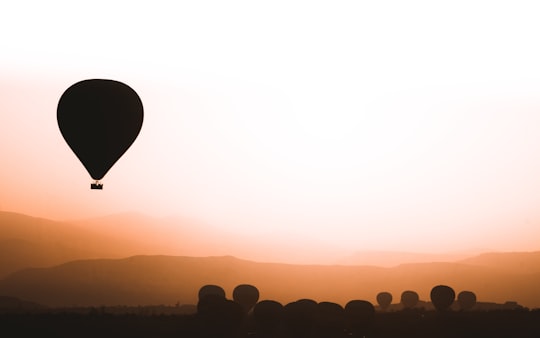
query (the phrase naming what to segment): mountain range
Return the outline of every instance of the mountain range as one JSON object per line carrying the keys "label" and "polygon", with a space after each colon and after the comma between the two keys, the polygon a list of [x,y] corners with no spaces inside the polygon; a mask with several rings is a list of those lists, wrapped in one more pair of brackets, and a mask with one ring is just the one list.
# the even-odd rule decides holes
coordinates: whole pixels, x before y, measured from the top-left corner
{"label": "mountain range", "polygon": [[[204,284],[217,284],[222,286],[231,298],[234,286],[245,282],[259,287],[262,299],[274,299],[285,303],[300,298],[310,298],[320,301],[333,301],[343,304],[352,299],[365,299],[374,303],[377,292],[386,291],[393,293],[394,303],[399,301],[401,291],[416,290],[422,300],[428,300],[431,287],[440,284],[450,285],[457,292],[467,289],[476,293],[479,301],[496,302],[516,301],[527,307],[540,307],[540,252],[502,253],[487,253],[466,258],[460,256],[455,262],[430,260],[434,256],[425,256],[426,261],[402,264],[390,267],[370,266],[369,262],[355,265],[265,263],[222,255],[225,251],[234,249],[235,236],[214,232],[203,226],[194,226],[194,221],[169,219],[158,221],[138,215],[117,215],[85,221],[59,222],[12,213],[0,212],[0,296],[14,297],[50,306],[76,306],[174,304],[193,304],[197,302],[197,292]],[[170,237],[170,227],[184,236]],[[236,251],[248,250],[249,246]]]}

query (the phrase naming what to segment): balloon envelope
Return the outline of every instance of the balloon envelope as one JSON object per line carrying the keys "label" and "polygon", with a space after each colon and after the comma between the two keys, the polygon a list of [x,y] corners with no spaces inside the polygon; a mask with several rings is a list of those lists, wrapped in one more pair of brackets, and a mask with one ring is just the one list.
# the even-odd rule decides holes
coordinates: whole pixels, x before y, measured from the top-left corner
{"label": "balloon envelope", "polygon": [[361,317],[370,319],[374,316],[375,312],[374,306],[368,301],[364,300],[350,300],[346,305],[344,309],[346,314],[353,317]]}
{"label": "balloon envelope", "polygon": [[353,334],[353,336],[365,336],[365,332],[372,324],[374,320],[375,316],[375,309],[373,305],[368,301],[362,300],[351,300],[346,304],[344,309],[345,315],[346,320],[348,328]]}
{"label": "balloon envelope", "polygon": [[225,299],[226,295],[224,290],[221,286],[210,284],[206,284],[208,285],[205,285],[199,289],[198,296],[199,300],[203,299],[205,297],[210,295],[213,296],[217,296],[222,298]]}
{"label": "balloon envelope", "polygon": [[263,300],[255,305],[253,311],[254,318],[256,323],[264,329],[273,328],[277,327],[280,323],[282,319],[284,311],[284,308],[282,304],[276,301],[270,300]]}
{"label": "balloon envelope", "polygon": [[458,294],[457,299],[461,310],[469,310],[473,308],[476,304],[477,299],[475,293],[474,293],[470,291],[463,291]]}
{"label": "balloon envelope", "polygon": [[257,302],[259,298],[259,293],[258,289],[254,286],[249,284],[241,284],[236,286],[233,292],[233,299],[241,305],[247,313]]}
{"label": "balloon envelope", "polygon": [[403,305],[404,309],[410,309],[414,308],[417,304],[419,300],[419,296],[415,291],[407,290],[401,294],[401,304]]}
{"label": "balloon envelope", "polygon": [[391,303],[393,298],[391,294],[388,292],[379,292],[376,297],[377,301],[381,308],[381,309],[386,310],[384,309],[388,308]]}
{"label": "balloon envelope", "polygon": [[445,285],[438,285],[433,287],[431,291],[430,296],[432,303],[437,310],[441,311],[445,311],[450,308],[453,303],[455,299],[455,294],[454,290],[450,287]]}
{"label": "balloon envelope", "polygon": [[78,82],[67,89],[60,98],[57,110],[57,119],[60,130],[65,140],[94,180],[101,180],[109,170],[131,145],[137,137],[142,126],[143,118],[143,107],[140,98],[132,88],[118,81],[101,79],[91,79]]}

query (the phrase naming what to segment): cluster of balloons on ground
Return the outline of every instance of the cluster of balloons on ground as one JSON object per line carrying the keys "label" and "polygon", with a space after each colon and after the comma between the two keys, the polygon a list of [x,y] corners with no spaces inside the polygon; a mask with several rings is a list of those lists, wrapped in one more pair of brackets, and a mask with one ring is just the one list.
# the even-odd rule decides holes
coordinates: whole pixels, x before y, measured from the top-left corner
{"label": "cluster of balloons on ground", "polygon": [[[345,331],[352,337],[366,337],[371,329],[376,315],[376,308],[371,302],[364,300],[351,300],[344,307],[336,303],[330,302],[317,302],[311,299],[300,299],[284,305],[274,300],[259,300],[259,291],[254,285],[242,284],[233,289],[233,300],[226,299],[226,295],[224,289],[216,285],[205,285],[199,291],[196,312],[197,319],[209,337],[213,337],[219,332],[233,332],[238,325],[245,325],[246,321],[254,323],[257,332],[264,333],[260,337],[282,337],[274,334],[284,327],[289,332],[291,337],[307,337],[306,332],[317,330],[316,337],[342,337],[338,333]],[[430,295],[432,303],[439,313],[443,314],[448,312],[455,299],[455,292],[450,286],[438,285],[433,288]],[[416,292],[408,290],[403,292],[401,296],[401,302],[404,313],[416,314],[411,310],[417,305],[419,298]],[[471,291],[463,291],[457,296],[462,312],[471,309],[476,301],[476,296]],[[381,292],[376,296],[379,307],[379,311],[386,312],[392,301],[392,295],[388,292]]]}
{"label": "cluster of balloons on ground", "polygon": [[[268,300],[259,301],[259,291],[255,286],[248,284],[241,284],[233,289],[233,301],[240,304],[244,313],[247,313],[257,305],[276,307],[279,302]],[[456,293],[451,287],[444,285],[438,285],[433,287],[430,293],[430,299],[435,309],[442,312],[449,310],[456,300]],[[226,295],[224,289],[217,285],[208,284],[202,287],[198,292],[199,305],[204,307],[205,301],[215,299],[226,299]],[[460,310],[465,311],[472,309],[476,304],[476,296],[474,292],[470,291],[461,291],[457,297],[457,302]],[[363,300],[351,300],[346,304],[344,309],[354,312],[375,313],[375,307],[369,301]],[[419,296],[415,291],[407,290],[401,293],[400,303],[404,310],[415,308],[419,301]],[[381,311],[386,311],[392,303],[393,297],[391,293],[387,292],[379,292],[376,297],[377,303]],[[304,303],[309,302],[317,303],[312,300],[303,299],[296,302]],[[330,304],[330,302],[322,302],[318,304]],[[329,308],[335,305],[322,305]]]}

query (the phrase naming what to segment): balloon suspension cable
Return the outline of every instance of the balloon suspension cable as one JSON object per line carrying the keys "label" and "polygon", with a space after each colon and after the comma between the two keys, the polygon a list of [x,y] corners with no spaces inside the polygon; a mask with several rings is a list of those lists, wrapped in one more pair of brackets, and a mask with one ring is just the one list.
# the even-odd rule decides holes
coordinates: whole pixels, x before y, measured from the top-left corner
{"label": "balloon suspension cable", "polygon": [[103,190],[101,189],[103,189],[103,185],[99,180],[95,180],[95,182],[91,184],[91,189]]}

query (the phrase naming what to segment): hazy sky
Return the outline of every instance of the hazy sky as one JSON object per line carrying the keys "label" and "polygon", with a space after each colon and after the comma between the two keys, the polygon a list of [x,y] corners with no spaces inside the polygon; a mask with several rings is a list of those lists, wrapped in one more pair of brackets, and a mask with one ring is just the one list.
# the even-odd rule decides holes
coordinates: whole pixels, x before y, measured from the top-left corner
{"label": "hazy sky", "polygon": [[[345,248],[441,251],[487,248],[497,250],[540,250],[540,21],[540,4],[532,1],[92,1],[11,1],[0,6],[0,181],[0,209],[56,219],[70,219],[133,211],[155,216],[184,215],[228,229],[279,238],[309,238]],[[104,191],[90,191],[91,178],[64,141],[55,122],[58,99],[71,84],[90,77],[120,80],[137,91],[145,107],[145,119],[139,138],[104,178]]]}

